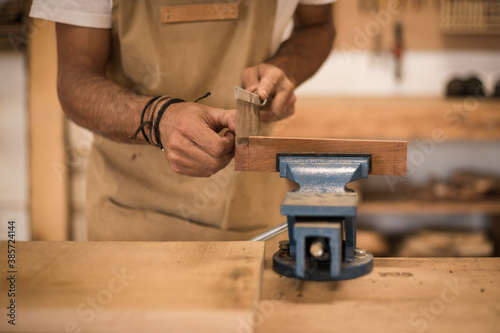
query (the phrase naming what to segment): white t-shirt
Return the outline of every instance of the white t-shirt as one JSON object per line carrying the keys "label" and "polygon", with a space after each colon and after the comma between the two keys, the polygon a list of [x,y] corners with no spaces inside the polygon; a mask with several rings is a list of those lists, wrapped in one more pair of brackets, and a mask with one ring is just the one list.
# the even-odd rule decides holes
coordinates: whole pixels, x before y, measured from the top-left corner
{"label": "white t-shirt", "polygon": [[[45,19],[56,22],[93,28],[100,28],[109,29],[112,25],[112,15],[111,10],[112,4],[112,0],[33,0],[33,4],[30,13],[30,17]],[[276,51],[287,29],[291,23],[293,15],[298,4],[311,5],[318,5],[331,3],[337,0],[278,0],[277,7],[277,14],[272,37],[271,48],[273,53]]]}

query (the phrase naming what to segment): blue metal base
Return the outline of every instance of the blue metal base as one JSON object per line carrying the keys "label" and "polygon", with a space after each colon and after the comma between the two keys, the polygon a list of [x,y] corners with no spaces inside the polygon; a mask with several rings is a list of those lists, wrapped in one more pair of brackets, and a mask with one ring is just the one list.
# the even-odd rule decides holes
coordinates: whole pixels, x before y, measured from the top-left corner
{"label": "blue metal base", "polygon": [[346,188],[346,184],[369,175],[372,155],[366,154],[344,156],[317,154],[309,155],[296,154],[288,155],[284,154],[277,156],[277,167],[280,172],[280,177],[287,178],[299,184],[300,188],[298,192],[287,193],[281,207],[281,214],[287,216],[289,235],[289,249],[280,246],[281,255],[277,252],[273,257],[273,269],[280,274],[304,280],[326,281],[351,279],[370,273],[373,267],[373,256],[361,249],[356,249],[356,193]]}
{"label": "blue metal base", "polygon": [[289,256],[280,256],[279,251],[273,255],[273,268],[277,273],[288,277],[297,278],[305,280],[325,281],[346,280],[356,278],[367,274],[371,272],[373,268],[373,255],[367,251],[365,256],[359,257],[355,256],[353,262],[348,263],[342,262],[341,265],[340,275],[336,277],[331,277],[329,262],[321,261],[317,261],[311,258],[306,264],[306,268],[304,277],[298,277],[296,274],[296,261]]}

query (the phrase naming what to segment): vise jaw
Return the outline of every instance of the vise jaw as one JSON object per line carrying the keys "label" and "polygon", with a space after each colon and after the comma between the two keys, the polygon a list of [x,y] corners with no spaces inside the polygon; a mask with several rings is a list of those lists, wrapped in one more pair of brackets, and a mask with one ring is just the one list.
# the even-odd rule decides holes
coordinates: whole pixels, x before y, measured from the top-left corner
{"label": "vise jaw", "polygon": [[286,251],[280,250],[273,255],[273,267],[275,271],[286,276],[309,280],[340,280],[353,278],[369,273],[373,266],[373,256],[367,251],[356,248],[356,192],[345,187],[348,183],[361,178],[366,178],[371,170],[371,154],[277,154],[277,167],[281,177],[289,179],[299,184],[299,191],[287,193],[281,207],[281,214],[287,216],[289,243]]}

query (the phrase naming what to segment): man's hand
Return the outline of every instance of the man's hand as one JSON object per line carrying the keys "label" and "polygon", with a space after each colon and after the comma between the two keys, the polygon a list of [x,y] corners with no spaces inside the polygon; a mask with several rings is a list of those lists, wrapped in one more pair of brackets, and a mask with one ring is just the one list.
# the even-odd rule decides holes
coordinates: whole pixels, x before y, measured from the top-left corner
{"label": "man's hand", "polygon": [[[67,116],[81,126],[110,139],[123,142],[130,142],[128,138],[137,128],[140,122],[141,110],[151,97],[138,95],[127,89],[116,84],[105,77],[106,66],[110,53],[111,33],[110,29],[93,29],[57,23],[58,58],[58,91],[62,106]],[[209,176],[227,165],[233,156],[234,146],[235,112],[212,108],[200,104],[188,103],[180,103],[169,106],[162,118],[160,125],[161,138],[166,155],[173,170],[184,175],[199,176]],[[217,133],[228,126],[232,130],[221,137]],[[145,144],[146,140],[139,136],[137,143]]]}
{"label": "man's hand", "polygon": [[273,65],[264,63],[251,67],[245,69],[242,74],[242,84],[244,88],[252,92],[256,92],[263,101],[271,96],[274,98],[269,108],[265,110],[261,113],[261,121],[268,123],[283,119],[292,115],[295,110],[295,103],[296,99],[294,93],[295,85],[286,75],[281,69]]}
{"label": "man's hand", "polygon": [[[235,110],[230,111],[193,103],[186,102],[173,104],[167,109],[160,122],[160,128],[161,140],[165,150],[165,154],[173,171],[184,175],[204,177],[210,176],[229,164],[234,155]],[[230,128],[222,137],[217,133],[226,128]]]}
{"label": "man's hand", "polygon": [[294,28],[290,38],[282,43],[276,55],[269,59],[264,63],[245,69],[242,74],[242,87],[256,93],[263,99],[273,96],[274,98],[270,108],[261,113],[261,120],[265,122],[276,121],[291,116],[295,110],[294,106],[295,102],[294,89],[304,81],[315,73],[330,53],[335,33],[332,17],[332,7],[330,3],[326,5],[299,5],[294,16]]}

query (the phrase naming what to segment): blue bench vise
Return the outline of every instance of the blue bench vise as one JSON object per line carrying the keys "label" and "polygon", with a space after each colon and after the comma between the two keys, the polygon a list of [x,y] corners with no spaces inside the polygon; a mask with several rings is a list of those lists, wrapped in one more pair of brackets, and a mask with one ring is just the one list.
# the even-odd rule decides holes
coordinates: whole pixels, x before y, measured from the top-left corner
{"label": "blue bench vise", "polygon": [[299,190],[287,193],[281,206],[281,214],[287,216],[289,241],[280,241],[280,250],[273,255],[273,268],[276,272],[285,276],[307,280],[316,280],[320,281],[352,279],[369,273],[373,267],[373,255],[367,251],[356,247],[356,192],[345,187],[347,184],[361,178],[366,178],[371,170],[371,154],[277,154],[277,168],[282,178],[287,178],[299,184]]}

